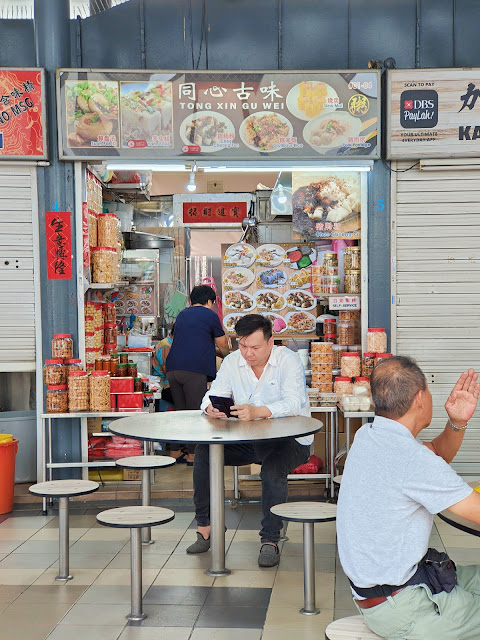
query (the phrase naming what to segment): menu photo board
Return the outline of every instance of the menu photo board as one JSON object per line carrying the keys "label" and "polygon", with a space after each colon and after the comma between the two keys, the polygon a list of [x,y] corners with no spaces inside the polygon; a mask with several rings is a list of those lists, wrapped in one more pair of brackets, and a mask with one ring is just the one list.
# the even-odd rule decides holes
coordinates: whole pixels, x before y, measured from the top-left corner
{"label": "menu photo board", "polygon": [[40,160],[47,159],[47,148],[45,103],[45,72],[43,68],[0,68],[0,159],[17,160]]}
{"label": "menu photo board", "polygon": [[73,159],[186,160],[205,158],[232,160],[265,159],[307,159],[352,157],[373,159],[379,157],[380,87],[378,71],[321,71],[317,72],[291,71],[155,71],[58,69],[57,74],[59,145],[61,159]]}
{"label": "menu photo board", "polygon": [[226,334],[235,335],[235,324],[240,318],[249,313],[259,313],[268,317],[272,322],[274,337],[296,337],[311,338],[315,336],[317,312],[317,301],[311,291],[311,265],[316,263],[316,246],[312,243],[251,244],[241,242],[231,245],[222,245],[222,302],[223,324]]}
{"label": "menu photo board", "polygon": [[392,159],[409,159],[463,157],[479,156],[480,125],[480,68],[456,69],[418,69],[390,70],[387,76],[388,97],[387,128],[387,158]]}

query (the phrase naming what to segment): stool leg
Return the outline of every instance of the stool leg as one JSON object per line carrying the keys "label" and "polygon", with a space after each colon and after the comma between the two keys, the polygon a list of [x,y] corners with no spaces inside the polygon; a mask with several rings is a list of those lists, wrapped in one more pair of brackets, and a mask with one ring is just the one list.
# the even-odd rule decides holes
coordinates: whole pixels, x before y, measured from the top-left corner
{"label": "stool leg", "polygon": [[299,612],[306,615],[316,615],[320,613],[320,610],[316,608],[315,599],[315,566],[314,543],[314,523],[310,522],[303,522],[303,529],[304,563],[304,606]]}
{"label": "stool leg", "polygon": [[72,579],[72,577],[69,573],[69,497],[60,497],[59,500],[59,573],[55,580],[60,581],[67,581]]}
{"label": "stool leg", "polygon": [[[150,506],[151,500],[151,491],[150,476],[150,472],[147,468],[146,470],[142,470],[142,506]],[[142,543],[147,545],[148,544],[153,544],[154,542],[151,538],[151,527],[143,527],[142,530]]]}
{"label": "stool leg", "polygon": [[138,621],[143,619],[147,616],[142,612],[142,552],[141,529],[132,527],[131,532],[131,613],[126,616],[127,620]]}

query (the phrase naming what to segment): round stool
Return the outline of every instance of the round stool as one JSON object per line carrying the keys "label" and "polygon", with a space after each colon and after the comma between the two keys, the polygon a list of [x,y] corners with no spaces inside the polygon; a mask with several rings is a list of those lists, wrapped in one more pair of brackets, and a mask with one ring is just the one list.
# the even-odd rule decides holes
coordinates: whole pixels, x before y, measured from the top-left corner
{"label": "round stool", "polygon": [[[141,456],[134,456],[122,458],[116,460],[116,465],[121,468],[128,469],[138,469],[142,470],[142,506],[149,506],[151,502],[151,494],[150,471],[154,469],[166,467],[173,465],[177,461],[172,457],[166,456],[146,455]],[[145,527],[142,531],[142,544],[153,544],[154,542],[151,538],[151,527]]]}
{"label": "round stool", "polygon": [[59,574],[55,579],[58,581],[67,581],[73,579],[69,572],[69,498],[75,496],[90,494],[98,490],[99,486],[97,482],[82,480],[70,480],[57,480],[34,484],[28,488],[32,494],[47,498],[59,498]]}
{"label": "round stool", "polygon": [[336,620],[329,624],[325,630],[325,640],[386,640],[370,630],[365,623],[361,615],[357,615]]}
{"label": "round stool", "polygon": [[146,617],[142,609],[142,545],[140,529],[164,524],[173,520],[175,516],[174,512],[169,509],[151,506],[127,506],[103,511],[96,516],[98,522],[103,525],[118,528],[130,528],[131,538],[131,547],[130,551],[131,565],[131,612],[126,616],[128,620],[138,621]]}
{"label": "round stool", "polygon": [[303,523],[304,565],[304,606],[299,612],[306,615],[317,615],[321,611],[316,608],[315,597],[315,564],[314,541],[314,523],[333,521],[336,519],[336,505],[327,503],[313,502],[293,502],[289,503],[282,503],[271,508],[271,512],[284,520]]}

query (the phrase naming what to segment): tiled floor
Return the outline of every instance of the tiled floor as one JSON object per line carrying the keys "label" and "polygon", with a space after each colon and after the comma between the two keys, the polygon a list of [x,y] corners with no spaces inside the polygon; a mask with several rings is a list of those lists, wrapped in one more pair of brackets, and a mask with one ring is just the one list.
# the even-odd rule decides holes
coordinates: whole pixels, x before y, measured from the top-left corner
{"label": "tiled floor", "polygon": [[[346,578],[342,571],[336,554],[335,523],[316,524],[316,576],[318,616],[305,616],[298,613],[303,601],[302,529],[300,524],[290,523],[287,531],[288,541],[282,543],[281,565],[272,569],[260,569],[257,564],[260,505],[239,505],[235,510],[226,506],[227,548],[226,564],[232,571],[231,576],[215,578],[204,575],[209,562],[209,553],[198,556],[188,556],[184,550],[196,538],[191,501],[184,499],[174,501],[159,503],[176,511],[176,518],[166,525],[151,529],[155,544],[143,548],[144,611],[149,615],[143,622],[127,623],[125,616],[130,610],[129,531],[103,527],[96,522],[95,514],[113,504],[72,503],[70,521],[70,565],[74,579],[66,584],[55,582],[58,558],[58,519],[55,513],[44,517],[36,504],[17,506],[12,514],[0,517],[0,640],[155,640],[288,640],[294,635],[299,640],[320,640],[327,624],[335,618],[356,614]],[[464,534],[438,520],[430,542],[440,550],[446,549],[455,561],[464,564],[480,561],[480,539]]]}

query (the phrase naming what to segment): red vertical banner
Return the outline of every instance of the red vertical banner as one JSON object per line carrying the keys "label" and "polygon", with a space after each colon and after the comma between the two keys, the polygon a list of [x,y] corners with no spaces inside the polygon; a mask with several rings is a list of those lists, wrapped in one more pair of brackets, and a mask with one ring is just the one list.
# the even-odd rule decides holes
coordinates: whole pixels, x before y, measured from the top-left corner
{"label": "red vertical banner", "polygon": [[71,212],[54,212],[46,212],[46,247],[47,273],[48,279],[72,279],[72,259],[73,259],[71,247]]}

